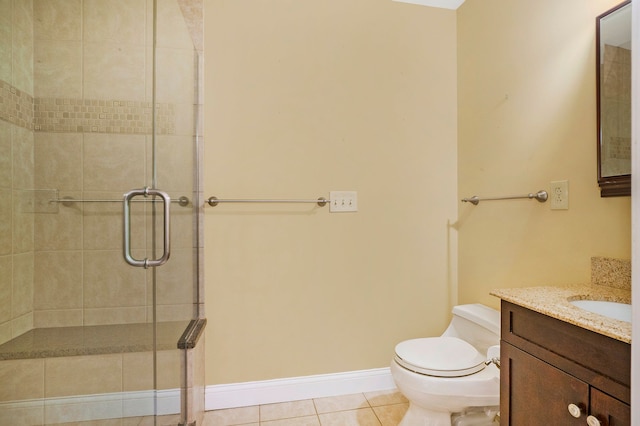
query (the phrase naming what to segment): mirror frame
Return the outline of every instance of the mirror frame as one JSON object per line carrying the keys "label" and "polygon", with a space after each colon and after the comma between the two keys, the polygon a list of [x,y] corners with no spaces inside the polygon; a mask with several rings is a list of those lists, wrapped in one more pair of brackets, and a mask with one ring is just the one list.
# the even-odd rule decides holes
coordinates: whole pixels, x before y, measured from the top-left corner
{"label": "mirror frame", "polygon": [[600,43],[600,33],[601,19],[622,8],[631,3],[631,0],[627,0],[596,17],[596,92],[597,114],[597,174],[598,182],[601,192],[601,197],[631,196],[631,175],[629,174],[614,176],[602,176],[601,152],[602,140],[601,105],[601,94]]}

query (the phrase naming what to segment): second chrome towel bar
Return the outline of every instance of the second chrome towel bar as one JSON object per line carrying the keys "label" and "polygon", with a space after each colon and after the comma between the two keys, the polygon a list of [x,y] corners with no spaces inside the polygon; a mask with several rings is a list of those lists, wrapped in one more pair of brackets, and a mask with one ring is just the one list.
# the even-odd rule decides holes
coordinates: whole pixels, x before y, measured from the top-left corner
{"label": "second chrome towel bar", "polygon": [[465,202],[469,202],[474,205],[478,205],[480,201],[504,200],[517,199],[535,199],[540,202],[546,202],[548,198],[548,194],[545,190],[541,190],[536,193],[530,193],[526,195],[514,196],[490,197],[485,197],[481,198],[477,196],[473,196],[469,198],[464,198],[460,201]]}
{"label": "second chrome towel bar", "polygon": [[214,207],[221,203],[315,203],[322,208],[324,206],[330,201],[324,197],[320,197],[316,199],[219,199],[214,196],[207,198],[206,202],[209,206]]}

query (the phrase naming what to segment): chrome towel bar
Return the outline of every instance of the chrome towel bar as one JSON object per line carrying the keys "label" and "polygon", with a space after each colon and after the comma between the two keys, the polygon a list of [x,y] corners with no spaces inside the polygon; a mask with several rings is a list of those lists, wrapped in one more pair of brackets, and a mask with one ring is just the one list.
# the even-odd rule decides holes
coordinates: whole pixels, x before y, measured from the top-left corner
{"label": "chrome towel bar", "polygon": [[[67,207],[74,203],[123,203],[123,199],[76,199],[69,197],[65,197],[58,199],[52,199],[48,202],[55,203],[59,203]],[[189,198],[185,196],[182,196],[177,199],[171,199],[170,202],[173,203],[177,203],[183,207],[188,206],[190,202]],[[137,200],[130,200],[130,202],[165,202],[160,199],[155,200],[151,199],[141,199]]]}
{"label": "chrome towel bar", "polygon": [[480,201],[504,200],[517,199],[535,199],[540,202],[546,202],[548,198],[548,194],[545,190],[541,190],[536,193],[530,193],[526,195],[516,196],[490,197],[485,197],[481,198],[477,196],[473,196],[469,198],[464,198],[460,201],[465,202],[469,202],[474,205],[478,205]]}
{"label": "chrome towel bar", "polygon": [[214,207],[221,203],[315,203],[322,208],[324,206],[330,201],[324,197],[320,197],[316,199],[248,199],[219,199],[214,196],[207,198],[206,202],[209,206]]}

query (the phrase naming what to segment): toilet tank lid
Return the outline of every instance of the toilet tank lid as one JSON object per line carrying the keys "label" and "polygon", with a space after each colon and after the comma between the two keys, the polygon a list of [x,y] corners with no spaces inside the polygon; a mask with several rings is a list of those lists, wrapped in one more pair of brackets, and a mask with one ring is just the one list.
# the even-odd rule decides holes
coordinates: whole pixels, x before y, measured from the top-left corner
{"label": "toilet tank lid", "polygon": [[461,317],[478,324],[499,336],[500,334],[500,312],[487,306],[480,304],[466,304],[462,305],[454,306],[452,312],[455,315]]}

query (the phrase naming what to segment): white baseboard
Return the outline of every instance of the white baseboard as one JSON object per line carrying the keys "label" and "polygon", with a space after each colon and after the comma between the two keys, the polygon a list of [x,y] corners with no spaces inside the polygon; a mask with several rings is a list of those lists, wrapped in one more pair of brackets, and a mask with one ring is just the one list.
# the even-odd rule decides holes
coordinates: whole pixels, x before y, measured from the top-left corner
{"label": "white baseboard", "polygon": [[157,403],[157,415],[180,414],[180,389],[171,389],[169,390],[128,392],[62,397],[0,403],[0,424],[22,425],[43,424],[53,424],[71,422],[78,422],[153,415]]}
{"label": "white baseboard", "polygon": [[306,399],[344,395],[353,393],[370,392],[394,389],[395,385],[389,368],[374,369],[349,372],[250,382],[207,386],[205,392],[205,410],[225,409]]}
{"label": "white baseboard", "polygon": [[[10,424],[14,426],[88,421],[153,415],[157,405],[157,415],[176,414],[180,413],[180,389],[128,392],[62,397],[0,403],[0,425]],[[205,392],[205,410],[223,409],[342,395],[356,393],[388,390],[396,388],[388,367],[368,370],[240,383],[207,386]]]}

